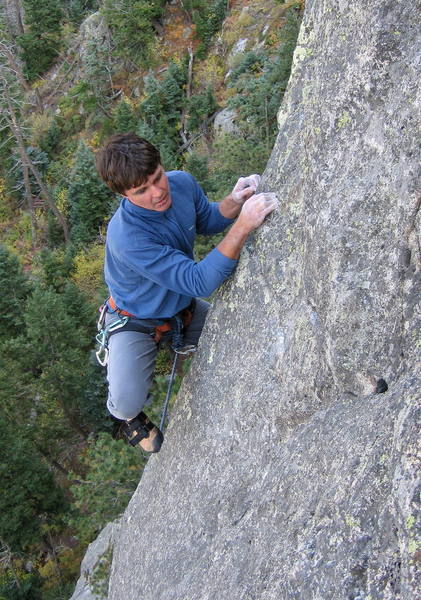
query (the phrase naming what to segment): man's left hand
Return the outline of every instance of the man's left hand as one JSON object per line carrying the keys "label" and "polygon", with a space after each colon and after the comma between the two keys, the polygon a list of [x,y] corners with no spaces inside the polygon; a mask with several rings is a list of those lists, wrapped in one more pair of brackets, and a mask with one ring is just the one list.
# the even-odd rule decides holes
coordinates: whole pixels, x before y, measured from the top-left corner
{"label": "man's left hand", "polygon": [[231,198],[236,204],[243,205],[245,201],[253,195],[256,191],[260,182],[261,177],[257,173],[249,176],[239,178],[231,193]]}

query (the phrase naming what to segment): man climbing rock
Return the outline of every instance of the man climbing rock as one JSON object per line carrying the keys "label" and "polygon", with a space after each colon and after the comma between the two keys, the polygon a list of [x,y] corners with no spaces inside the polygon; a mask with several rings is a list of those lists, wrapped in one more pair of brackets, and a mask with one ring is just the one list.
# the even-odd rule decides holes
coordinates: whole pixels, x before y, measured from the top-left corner
{"label": "man climbing rock", "polygon": [[[162,431],[148,419],[143,410],[152,381],[159,341],[172,341],[173,345],[196,345],[201,334],[209,304],[200,298],[210,295],[235,269],[241,250],[250,232],[260,226],[266,216],[277,207],[277,199],[270,193],[255,194],[260,178],[259,174],[240,178],[231,193],[218,203],[209,202],[193,176],[183,171],[165,172],[161,164],[159,151],[147,141],[133,133],[112,136],[97,156],[97,167],[100,175],[111,190],[124,196],[109,224],[106,243],[105,278],[110,295],[102,311],[101,327],[102,345],[107,354],[107,377],[109,385],[108,408],[111,414],[122,422],[122,429],[130,444],[139,446],[148,452],[159,452],[163,439]],[[202,260],[196,263],[193,257],[193,246],[196,233],[212,235],[220,232],[233,225],[220,243]]]}

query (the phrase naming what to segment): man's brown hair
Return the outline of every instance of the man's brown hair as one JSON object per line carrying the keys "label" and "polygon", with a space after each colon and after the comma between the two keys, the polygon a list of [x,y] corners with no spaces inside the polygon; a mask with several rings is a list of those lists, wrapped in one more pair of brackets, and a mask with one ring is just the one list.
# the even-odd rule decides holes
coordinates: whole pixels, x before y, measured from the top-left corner
{"label": "man's brown hair", "polygon": [[97,153],[96,160],[97,170],[100,175],[109,188],[114,192],[121,194],[132,188],[140,186],[155,172],[161,162],[159,150],[146,140],[133,133],[113,135],[107,142],[104,148]]}

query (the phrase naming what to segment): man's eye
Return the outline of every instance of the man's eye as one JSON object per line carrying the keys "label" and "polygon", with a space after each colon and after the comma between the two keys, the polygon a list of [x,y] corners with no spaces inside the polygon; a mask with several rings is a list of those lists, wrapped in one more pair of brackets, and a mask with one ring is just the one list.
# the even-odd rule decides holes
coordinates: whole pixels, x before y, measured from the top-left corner
{"label": "man's eye", "polygon": [[145,188],[142,188],[140,189],[135,192],[137,194],[135,195],[140,195],[144,193],[146,191]]}

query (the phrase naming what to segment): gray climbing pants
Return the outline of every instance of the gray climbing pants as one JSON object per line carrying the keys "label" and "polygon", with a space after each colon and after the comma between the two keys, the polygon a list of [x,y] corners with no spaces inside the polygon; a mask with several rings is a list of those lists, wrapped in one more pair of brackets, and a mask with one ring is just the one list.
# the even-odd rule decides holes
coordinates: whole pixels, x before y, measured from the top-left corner
{"label": "gray climbing pants", "polygon": [[[133,331],[122,331],[112,335],[109,340],[109,354],[107,368],[107,377],[109,388],[107,407],[111,414],[118,419],[131,419],[138,415],[146,403],[153,378],[158,349],[158,345],[149,334]],[[203,328],[210,304],[201,299],[197,299],[192,321],[185,331],[184,338],[185,344],[197,344]],[[117,317],[116,313],[106,312],[105,322],[106,326]],[[171,341],[171,332],[162,336],[162,342]]]}

